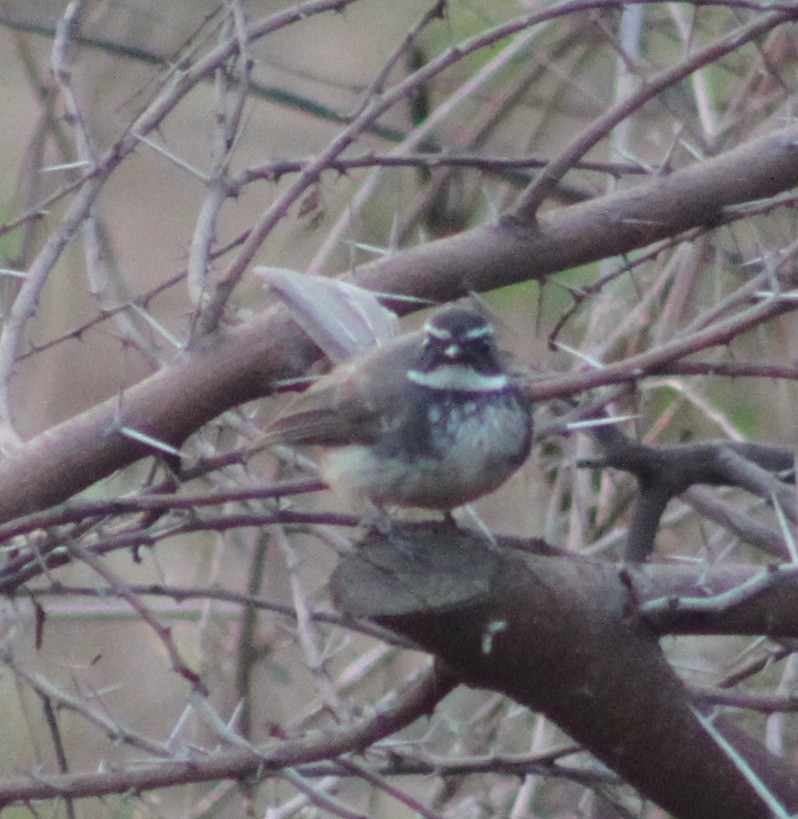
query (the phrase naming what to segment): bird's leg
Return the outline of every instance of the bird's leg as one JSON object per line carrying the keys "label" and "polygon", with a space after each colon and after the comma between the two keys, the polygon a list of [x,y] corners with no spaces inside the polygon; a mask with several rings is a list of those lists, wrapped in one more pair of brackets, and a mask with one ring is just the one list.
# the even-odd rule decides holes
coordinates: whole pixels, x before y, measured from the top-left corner
{"label": "bird's leg", "polygon": [[373,509],[365,514],[361,521],[361,526],[367,531],[372,530],[383,536],[390,534],[393,524],[393,522],[388,512],[382,504],[373,501]]}

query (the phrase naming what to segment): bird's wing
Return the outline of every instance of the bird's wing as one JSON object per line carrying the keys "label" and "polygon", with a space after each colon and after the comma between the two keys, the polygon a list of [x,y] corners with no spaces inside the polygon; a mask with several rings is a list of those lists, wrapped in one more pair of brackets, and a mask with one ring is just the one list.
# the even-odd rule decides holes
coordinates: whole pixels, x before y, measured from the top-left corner
{"label": "bird's wing", "polygon": [[294,445],[321,445],[366,444],[371,443],[392,424],[386,421],[386,415],[398,419],[404,408],[403,392],[407,385],[406,372],[419,345],[419,337],[409,337],[380,349],[349,364],[337,368],[292,401],[278,417],[266,427],[261,443],[272,445],[278,443]]}

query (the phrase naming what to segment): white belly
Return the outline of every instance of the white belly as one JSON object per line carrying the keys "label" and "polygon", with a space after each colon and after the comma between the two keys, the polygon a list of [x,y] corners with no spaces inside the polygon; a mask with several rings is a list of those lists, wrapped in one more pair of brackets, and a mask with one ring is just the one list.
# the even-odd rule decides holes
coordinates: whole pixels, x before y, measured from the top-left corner
{"label": "white belly", "polygon": [[440,509],[451,509],[469,502],[497,488],[518,468],[528,452],[530,425],[528,416],[502,409],[477,418],[472,414],[450,420],[457,433],[450,438],[450,444],[428,457],[416,455],[411,461],[379,455],[370,447],[361,445],[336,448],[330,451],[324,471],[325,478],[333,488],[368,498],[377,503]]}

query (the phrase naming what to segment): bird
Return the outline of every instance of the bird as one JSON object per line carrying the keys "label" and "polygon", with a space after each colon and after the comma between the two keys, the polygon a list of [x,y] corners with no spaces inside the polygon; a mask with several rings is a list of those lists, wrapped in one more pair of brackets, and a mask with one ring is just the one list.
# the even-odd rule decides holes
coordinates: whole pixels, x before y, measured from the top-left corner
{"label": "bird", "polygon": [[477,311],[460,305],[451,305],[433,314],[421,331],[407,334],[361,357],[337,367],[297,397],[266,428],[260,442],[264,445],[319,446],[325,451],[321,471],[326,483],[345,498],[365,498],[381,510],[391,505],[444,511],[450,517],[451,511],[499,488],[522,464],[530,453],[533,429],[532,410],[517,381],[502,367],[492,324]]}

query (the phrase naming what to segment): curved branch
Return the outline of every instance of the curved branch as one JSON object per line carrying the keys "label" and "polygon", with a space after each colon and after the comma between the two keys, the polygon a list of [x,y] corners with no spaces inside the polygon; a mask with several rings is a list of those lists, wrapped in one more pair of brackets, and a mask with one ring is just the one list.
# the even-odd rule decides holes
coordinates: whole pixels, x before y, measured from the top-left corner
{"label": "curved branch", "polygon": [[[526,280],[543,279],[551,273],[638,248],[696,226],[723,221],[723,207],[774,195],[798,184],[798,128],[794,127],[757,139],[713,159],[629,190],[543,215],[533,229],[503,224],[484,226],[382,259],[355,272],[352,281],[369,288],[441,301]],[[187,352],[171,366],[116,396],[54,427],[14,450],[0,464],[0,522],[60,502],[127,464],[155,451],[119,432],[122,425],[177,447],[196,429],[229,408],[266,394],[274,381],[303,374],[320,353],[284,314],[274,309],[232,330],[222,332]],[[578,375],[571,388],[581,389],[601,382],[601,372]],[[774,316],[783,308],[776,300],[770,307]],[[396,305],[399,312],[408,312],[407,303]],[[643,372],[629,372],[623,378],[638,377]],[[772,314],[763,310],[762,320]]]}

